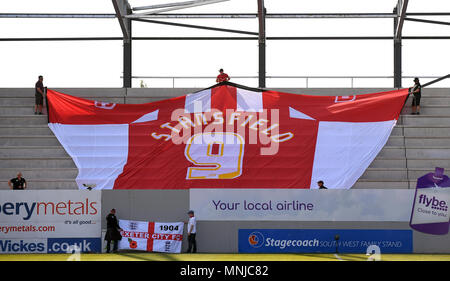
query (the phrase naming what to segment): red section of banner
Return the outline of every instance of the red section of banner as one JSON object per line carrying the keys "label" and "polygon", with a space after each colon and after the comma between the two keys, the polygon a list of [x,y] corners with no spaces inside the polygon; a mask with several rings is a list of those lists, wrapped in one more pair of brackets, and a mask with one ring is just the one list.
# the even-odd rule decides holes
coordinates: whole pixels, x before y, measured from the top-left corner
{"label": "red section of banner", "polygon": [[235,87],[227,86],[222,86],[220,87],[216,87],[211,89],[211,107],[212,109],[216,109],[224,113],[225,116],[226,109],[227,110],[236,110],[237,106],[236,89]]}
{"label": "red section of banner", "polygon": [[157,102],[142,104],[127,104],[109,103],[98,101],[94,101],[76,97],[48,89],[47,93],[49,116],[50,123],[89,125],[99,124],[129,124],[137,120],[144,115],[159,109],[169,102],[172,106],[184,107],[184,96]]}
{"label": "red section of banner", "polygon": [[[79,170],[77,184],[82,188],[88,185],[95,185],[99,188],[132,189],[242,188],[310,188],[316,184],[311,178],[332,175],[333,180],[328,186],[342,178],[346,178],[343,188],[350,188],[372,161],[386,142],[408,95],[408,89],[369,94],[342,96],[321,96],[301,95],[270,91],[239,89],[233,84],[224,84],[196,94],[145,104],[116,104],[88,100],[48,90],[50,127],[72,157],[76,157]],[[363,151],[360,158],[349,160],[356,150]],[[200,102],[204,112],[195,112],[194,104]],[[351,163],[349,167],[342,168],[342,162]],[[328,155],[335,156],[333,161],[326,159]]]}
{"label": "red section of banner", "polygon": [[350,98],[345,99],[334,96],[317,96],[290,94],[271,91],[264,92],[264,108],[271,108],[275,106],[280,108],[287,107],[291,107],[317,120],[322,121],[351,122],[378,122],[398,119],[401,110],[408,95],[408,89],[401,89],[392,91],[369,94],[355,95]]}
{"label": "red section of banner", "polygon": [[[355,95],[350,98],[345,99],[333,96],[315,96],[291,94],[272,91],[263,92],[264,109],[275,108],[283,108],[292,107],[315,119],[322,121],[363,122],[374,122],[398,119],[399,114],[408,93],[408,89],[390,91],[371,94]],[[88,100],[57,92],[49,89],[47,93],[49,104],[49,113],[50,123],[73,124],[129,124],[146,114],[159,109],[162,114],[170,115],[174,109],[184,109],[185,96],[144,104],[117,104]],[[211,108],[215,108],[225,113],[227,109],[236,110],[236,88],[225,85],[211,89]]]}
{"label": "red section of banner", "polygon": [[[149,238],[147,242],[147,251],[151,252],[152,250],[153,252],[153,243],[154,239],[150,237]],[[149,222],[148,225],[148,233],[150,234],[154,234],[155,223],[153,222]]]}

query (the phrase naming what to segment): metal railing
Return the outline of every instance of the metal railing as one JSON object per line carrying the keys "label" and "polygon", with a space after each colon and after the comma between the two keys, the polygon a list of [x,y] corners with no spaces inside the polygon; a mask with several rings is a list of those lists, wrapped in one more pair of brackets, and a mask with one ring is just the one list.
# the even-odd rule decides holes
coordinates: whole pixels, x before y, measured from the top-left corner
{"label": "metal railing", "polygon": [[[278,76],[276,75],[272,76],[266,76],[268,87],[275,87],[270,84],[275,84],[276,80],[284,79],[285,80],[294,80],[294,82],[298,82],[298,87],[305,88],[310,88],[311,84],[315,80],[322,80],[322,84],[326,87],[335,87],[329,85],[329,82],[333,80],[343,80],[349,85],[344,88],[354,88],[357,80],[367,79],[371,80],[380,79],[389,79],[389,84],[377,87],[385,87],[392,88],[394,76],[317,76],[299,76],[295,75],[289,76]],[[216,76],[132,76],[132,79],[143,80],[157,80],[161,81],[170,79],[172,88],[183,87],[187,86],[178,86],[177,82],[183,80],[194,80],[198,83],[201,80],[209,80],[204,84],[198,86],[209,86],[215,83]],[[256,85],[259,77],[255,75],[256,76],[231,76],[231,81],[235,82],[237,80],[254,80]],[[440,78],[442,76],[403,76],[402,79],[411,79],[410,84],[413,85],[412,79],[416,77],[423,80]],[[320,83],[316,83],[313,88],[322,87]],[[152,84],[146,86],[152,88]],[[301,86],[299,82],[303,82]],[[377,85],[369,85],[373,87]],[[342,87],[342,84],[338,87]],[[360,87],[366,87],[365,85]]]}

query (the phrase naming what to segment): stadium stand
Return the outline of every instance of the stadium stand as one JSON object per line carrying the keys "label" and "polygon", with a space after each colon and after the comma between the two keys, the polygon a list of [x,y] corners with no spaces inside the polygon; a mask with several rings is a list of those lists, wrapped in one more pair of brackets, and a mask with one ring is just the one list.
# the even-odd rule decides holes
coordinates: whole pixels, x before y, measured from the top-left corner
{"label": "stadium stand", "polygon": [[[450,88],[425,88],[423,92],[421,116],[410,115],[411,105],[411,96],[408,100],[400,118],[386,145],[353,188],[388,188],[399,189],[415,188],[417,178],[433,170],[437,166],[450,170]],[[0,183],[0,189],[8,189],[7,183],[19,170],[27,180],[30,189],[77,189],[74,179],[77,175],[77,168],[72,160],[62,147],[47,125],[47,115],[33,115],[34,89],[28,88],[1,88],[0,93]],[[65,88],[55,90],[76,96],[99,101],[119,103],[138,103],[151,102],[182,95],[200,90],[189,88],[162,89],[150,88],[141,89],[103,88],[91,88],[75,89]],[[378,92],[391,89],[274,89],[282,92],[328,95],[348,95]]]}

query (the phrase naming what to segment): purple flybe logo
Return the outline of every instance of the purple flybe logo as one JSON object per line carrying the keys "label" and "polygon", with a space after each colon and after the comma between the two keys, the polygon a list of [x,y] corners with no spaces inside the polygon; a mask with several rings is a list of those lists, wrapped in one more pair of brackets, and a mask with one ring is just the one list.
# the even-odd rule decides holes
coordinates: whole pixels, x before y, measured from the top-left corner
{"label": "purple flybe logo", "polygon": [[450,215],[450,211],[448,207],[450,203],[450,180],[448,176],[444,174],[444,168],[436,167],[434,173],[429,173],[419,178],[418,177],[412,212],[410,220],[410,227],[417,231],[428,234],[439,235],[444,235],[448,234],[450,224],[449,219]]}
{"label": "purple flybe logo", "polygon": [[445,200],[440,200],[433,196],[430,198],[425,194],[421,194],[419,197],[418,203],[435,210],[442,211],[446,211],[449,209]]}

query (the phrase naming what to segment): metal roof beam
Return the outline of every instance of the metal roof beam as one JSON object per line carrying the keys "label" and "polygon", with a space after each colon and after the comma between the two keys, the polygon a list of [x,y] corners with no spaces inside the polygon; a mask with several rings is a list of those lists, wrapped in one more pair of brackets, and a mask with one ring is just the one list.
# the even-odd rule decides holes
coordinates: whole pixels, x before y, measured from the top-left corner
{"label": "metal roof beam", "polygon": [[[123,40],[123,37],[46,37],[27,37],[29,38],[20,37],[16,38],[12,37],[7,38],[0,38],[0,42],[11,41],[11,42],[15,41],[19,42],[24,41],[104,41]],[[266,40],[392,40],[393,36],[361,36],[339,37],[327,36],[329,37],[320,37],[266,37]],[[258,40],[257,36],[249,37],[175,37],[132,37],[132,40],[159,40],[163,41],[168,40],[168,41],[177,40],[227,40]],[[404,40],[450,40],[450,36],[406,36],[401,38]]]}
{"label": "metal roof beam", "polygon": [[[197,1],[180,2],[179,5],[174,5],[177,3],[172,3],[172,6],[149,12],[139,13],[135,13],[126,17],[130,18],[138,18],[148,16],[146,15],[156,14],[169,11],[184,9],[189,8],[206,5],[228,1],[230,0],[195,0]],[[169,5],[171,4],[166,4]]]}
{"label": "metal roof beam", "polygon": [[[191,1],[180,2],[170,3],[160,4],[147,6],[135,7],[131,9],[134,11],[145,10],[152,9],[156,9],[172,7],[188,6],[189,5],[198,4],[202,3],[202,5],[213,4],[211,3],[212,1],[210,0],[195,0]],[[224,1],[230,1],[228,0],[221,0]],[[210,3],[205,3],[205,2],[209,2]]]}
{"label": "metal roof beam", "polygon": [[128,2],[127,0],[112,0],[113,5],[116,13],[116,16],[119,22],[123,35],[124,39],[129,39],[132,37],[131,32],[130,21],[125,19],[125,16],[127,16],[127,14],[131,13],[131,7]]}
{"label": "metal roof beam", "polygon": [[116,14],[79,14],[57,13],[0,13],[0,18],[94,18],[105,19],[116,18]]}
{"label": "metal roof beam", "polygon": [[251,35],[258,35],[258,33],[254,32],[247,31],[243,31],[231,29],[227,29],[211,27],[197,25],[185,24],[169,22],[151,20],[147,19],[132,18],[133,21],[145,22],[150,23],[166,25],[183,27],[190,28],[200,29],[216,31],[226,32],[242,34]]}
{"label": "metal roof beam", "polygon": [[408,21],[412,21],[426,23],[434,24],[445,25],[450,25],[450,22],[437,21],[431,20],[419,19],[406,17],[405,20]]}
{"label": "metal roof beam", "polygon": [[397,12],[399,13],[398,16],[398,21],[395,34],[395,40],[401,40],[402,30],[404,21],[406,16],[406,12],[409,0],[399,0],[398,5]]}
{"label": "metal roof beam", "polygon": [[[351,18],[355,19],[362,18],[393,18],[398,16],[391,13],[341,13],[333,14],[329,13],[321,14],[309,14],[287,13],[266,13],[266,19],[310,19],[331,18],[340,19]],[[202,13],[198,14],[190,13],[167,13],[165,14],[153,14],[145,16],[147,18],[165,18],[194,19],[213,19],[217,18],[228,19],[257,19],[257,13]],[[101,14],[79,13],[70,14],[68,13],[0,13],[0,18],[68,18],[66,19],[75,18],[92,18],[105,19],[116,18],[116,14]],[[405,21],[408,16],[450,16],[450,13],[441,12],[443,13],[406,13]]]}

